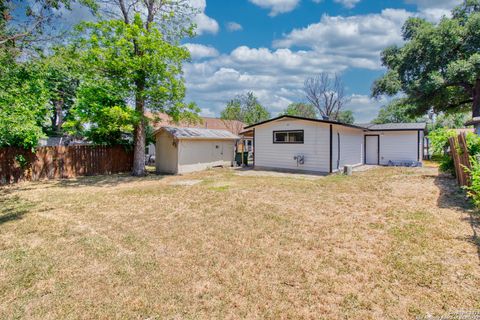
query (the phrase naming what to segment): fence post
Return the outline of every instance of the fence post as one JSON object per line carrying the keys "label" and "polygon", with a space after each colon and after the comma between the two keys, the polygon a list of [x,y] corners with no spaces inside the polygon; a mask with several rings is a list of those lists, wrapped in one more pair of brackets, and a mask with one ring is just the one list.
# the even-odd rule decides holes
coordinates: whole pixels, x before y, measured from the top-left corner
{"label": "fence post", "polygon": [[470,180],[469,173],[465,170],[471,168],[471,166],[465,133],[463,133],[458,136],[449,138],[449,141],[451,153],[454,163],[455,171],[457,178],[458,184],[461,186],[465,186],[470,184]]}

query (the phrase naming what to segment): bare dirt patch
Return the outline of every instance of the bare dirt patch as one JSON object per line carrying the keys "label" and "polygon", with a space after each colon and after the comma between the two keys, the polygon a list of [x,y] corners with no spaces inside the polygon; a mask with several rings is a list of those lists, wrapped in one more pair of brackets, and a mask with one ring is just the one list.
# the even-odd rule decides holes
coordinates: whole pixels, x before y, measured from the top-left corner
{"label": "bare dirt patch", "polygon": [[283,172],[270,170],[242,169],[235,170],[235,174],[239,176],[252,177],[277,177],[284,178],[305,179],[316,180],[324,177],[324,175],[317,174],[313,174],[298,172]]}
{"label": "bare dirt patch", "polygon": [[192,186],[202,182],[202,180],[176,180],[178,181],[173,181],[169,183],[169,185],[180,186]]}
{"label": "bare dirt patch", "polygon": [[[151,176],[140,179],[126,176],[96,177],[40,183],[28,183],[0,189],[0,318],[52,319],[57,318],[154,318],[201,318],[411,319],[426,314],[441,315],[451,311],[480,309],[480,246],[471,226],[478,222],[478,215],[468,204],[452,178],[438,174],[436,168],[374,168],[348,177],[339,175],[310,179],[293,179],[289,176],[238,175],[234,170],[214,170],[182,176]],[[186,188],[171,183],[188,180],[201,181]]]}

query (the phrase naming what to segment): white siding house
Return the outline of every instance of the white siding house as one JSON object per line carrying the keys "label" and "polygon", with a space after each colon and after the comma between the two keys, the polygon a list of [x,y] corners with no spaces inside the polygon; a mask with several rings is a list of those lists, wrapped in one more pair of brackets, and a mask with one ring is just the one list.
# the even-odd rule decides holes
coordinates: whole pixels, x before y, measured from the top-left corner
{"label": "white siding house", "polygon": [[[372,164],[387,165],[401,163],[421,163],[423,159],[424,145],[424,140],[426,123],[390,123],[392,124],[372,125],[363,126],[368,130],[365,134],[366,148],[366,164]],[[377,151],[377,155],[375,157],[375,151]],[[377,146],[375,149],[375,142]]]}
{"label": "white siding house", "polygon": [[332,155],[332,171],[341,170],[346,165],[351,165],[356,166],[364,164],[364,144],[363,129],[352,128],[338,125],[332,125],[333,134],[332,141],[332,146],[333,150]]}
{"label": "white siding house", "polygon": [[259,123],[246,128],[254,131],[254,167],[259,168],[311,171],[329,173],[341,170],[347,165],[357,166],[367,164],[394,165],[398,164],[417,165],[422,163],[423,139],[425,124],[397,124],[375,125],[351,125],[333,121],[312,119],[290,116],[282,116]]}
{"label": "white siding house", "polygon": [[388,131],[386,132],[379,132],[380,138],[380,149],[381,151],[379,163],[383,165],[387,165],[389,161],[418,161],[419,154],[418,133],[414,131],[397,132],[393,131]]}
{"label": "white siding house", "polygon": [[163,173],[181,174],[205,169],[218,166],[232,166],[234,159],[234,152],[235,144],[239,137],[227,131],[223,130],[188,128],[163,127],[155,133],[156,141],[156,172]]}
{"label": "white siding house", "polygon": [[[315,171],[329,171],[329,125],[327,124],[287,118],[276,121],[270,122],[255,128],[254,137],[254,165],[257,167],[308,170]],[[303,131],[304,139],[304,143],[277,143],[273,141],[275,132],[292,132],[297,130]],[[304,164],[300,165],[294,157],[298,155],[304,155]]]}

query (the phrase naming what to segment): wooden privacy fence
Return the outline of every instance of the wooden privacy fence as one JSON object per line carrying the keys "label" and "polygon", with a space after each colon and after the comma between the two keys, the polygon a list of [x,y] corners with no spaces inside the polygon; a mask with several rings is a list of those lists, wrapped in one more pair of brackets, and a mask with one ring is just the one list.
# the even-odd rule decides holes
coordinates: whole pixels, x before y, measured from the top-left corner
{"label": "wooden privacy fence", "polygon": [[455,171],[458,183],[461,186],[466,186],[470,185],[470,177],[469,173],[465,170],[466,168],[471,169],[470,157],[467,146],[465,133],[462,133],[456,137],[449,138],[450,147],[451,153],[454,163]]}
{"label": "wooden privacy fence", "polygon": [[131,171],[133,160],[133,152],[127,150],[122,146],[107,147],[97,146],[56,146],[52,147],[39,147],[34,152],[19,148],[0,148],[0,184],[6,184],[26,180],[34,181],[43,179],[70,178],[78,176],[109,174]]}

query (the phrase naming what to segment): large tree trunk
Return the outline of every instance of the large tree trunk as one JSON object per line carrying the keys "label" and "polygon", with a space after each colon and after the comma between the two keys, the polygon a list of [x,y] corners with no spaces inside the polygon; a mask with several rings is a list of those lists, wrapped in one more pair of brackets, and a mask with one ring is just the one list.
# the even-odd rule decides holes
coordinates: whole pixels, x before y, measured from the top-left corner
{"label": "large tree trunk", "polygon": [[63,119],[63,100],[57,100],[55,102],[56,123],[56,131],[59,135],[62,131]]}
{"label": "large tree trunk", "polygon": [[134,132],[134,155],[132,175],[135,176],[145,176],[145,152],[146,136],[144,112],[145,105],[145,101],[143,96],[144,86],[143,82],[138,82],[137,85],[136,101],[135,104],[137,113],[141,115],[141,121],[137,125]]}
{"label": "large tree trunk", "polygon": [[[472,116],[475,121],[475,118],[480,117],[480,79],[477,79],[475,86],[473,90],[473,97]],[[476,123],[475,125],[474,123],[475,133],[480,136],[480,123]]]}

